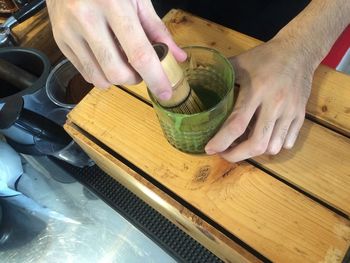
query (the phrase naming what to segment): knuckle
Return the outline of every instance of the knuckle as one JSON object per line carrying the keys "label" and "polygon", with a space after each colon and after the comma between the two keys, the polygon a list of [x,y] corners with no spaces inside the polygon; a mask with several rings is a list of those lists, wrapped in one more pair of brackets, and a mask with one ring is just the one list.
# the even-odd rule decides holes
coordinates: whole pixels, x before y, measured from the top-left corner
{"label": "knuckle", "polygon": [[95,34],[96,31],[94,31],[95,25],[97,24],[98,18],[97,18],[95,13],[94,13],[89,10],[83,10],[82,12],[81,10],[80,16],[77,18],[80,20],[81,24],[81,29],[84,31],[89,33],[90,34]]}
{"label": "knuckle", "polygon": [[91,79],[91,81],[94,85],[95,87],[103,89],[108,88],[110,85],[110,83],[106,81],[104,77],[95,74]]}
{"label": "knuckle", "polygon": [[66,3],[65,4],[65,8],[66,14],[72,15],[75,16],[79,16],[83,11],[85,7],[83,1],[76,1],[72,0],[74,1],[69,1]]}
{"label": "knuckle", "polygon": [[95,78],[96,78],[95,73],[95,71],[93,65],[92,66],[90,62],[86,62],[83,58],[82,61],[82,66],[83,70],[88,78],[92,80]]}
{"label": "knuckle", "polygon": [[79,1],[68,1],[66,4],[66,10],[71,13],[74,13],[75,10],[76,12],[79,8]]}
{"label": "knuckle", "polygon": [[105,72],[106,77],[111,83],[116,84],[126,84],[130,82],[130,77],[131,77],[129,72],[125,70],[117,70],[113,68],[114,69],[107,69]]}
{"label": "knuckle", "polygon": [[146,51],[147,49],[143,47],[141,48],[142,47],[138,48],[131,54],[129,58],[129,62],[134,68],[138,69],[143,68],[149,66],[153,59],[151,53]]}
{"label": "knuckle", "polygon": [[264,136],[264,137],[270,134],[271,133],[275,123],[275,120],[266,120],[262,127],[261,126],[262,130],[262,136]]}
{"label": "knuckle", "polygon": [[[83,1],[72,1],[72,3],[68,4],[67,8],[72,17],[86,25],[86,23],[90,24],[95,24],[98,15],[92,8],[87,5],[84,4]],[[83,29],[88,29],[89,27],[84,26]]]}
{"label": "knuckle", "polygon": [[277,155],[280,151],[281,147],[277,145],[272,145],[274,146],[269,146],[267,150],[267,153],[271,155]]}
{"label": "knuckle", "polygon": [[271,82],[271,75],[270,77],[270,75],[262,74],[257,77],[254,77],[252,80],[252,85],[256,87],[262,88],[263,87],[269,86],[269,85],[274,82]]}
{"label": "knuckle", "polygon": [[256,100],[261,100],[262,97],[265,96],[267,90],[268,91],[270,89],[273,82],[270,81],[269,77],[260,78],[252,80],[252,87],[253,87],[251,92],[252,92],[251,96]]}
{"label": "knuckle", "polygon": [[265,153],[267,149],[267,142],[258,142],[256,143],[255,143],[251,150],[250,154],[252,155],[250,156],[257,156],[261,155]]}
{"label": "knuckle", "polygon": [[286,91],[283,89],[281,89],[277,91],[275,95],[274,93],[273,100],[273,102],[278,106],[283,105],[284,102],[286,98]]}
{"label": "knuckle", "polygon": [[256,90],[252,90],[248,92],[247,97],[249,97],[251,102],[255,102],[256,103],[262,100],[262,99],[264,95],[263,91],[262,90],[264,89],[258,89]]}
{"label": "knuckle", "polygon": [[107,67],[111,67],[112,65],[110,64],[115,64],[113,60],[114,58],[113,54],[112,53],[104,43],[100,41],[96,41],[95,48],[95,55],[99,62],[101,66]]}
{"label": "knuckle", "polygon": [[292,110],[287,110],[284,115],[284,117],[286,120],[290,120],[291,121],[295,119],[296,115],[296,113]]}
{"label": "knuckle", "polygon": [[[289,130],[289,126],[287,125],[283,127],[282,127],[280,132],[279,139],[280,143],[282,144],[284,143],[287,136]],[[280,147],[281,149],[281,144]]]}
{"label": "knuckle", "polygon": [[295,96],[291,96],[290,99],[290,105],[300,105],[301,103],[301,98],[299,96],[293,95]]}
{"label": "knuckle", "polygon": [[247,122],[242,118],[238,118],[234,121],[232,121],[228,124],[228,128],[230,132],[230,133],[235,134],[238,136],[242,135],[245,131],[247,127]]}

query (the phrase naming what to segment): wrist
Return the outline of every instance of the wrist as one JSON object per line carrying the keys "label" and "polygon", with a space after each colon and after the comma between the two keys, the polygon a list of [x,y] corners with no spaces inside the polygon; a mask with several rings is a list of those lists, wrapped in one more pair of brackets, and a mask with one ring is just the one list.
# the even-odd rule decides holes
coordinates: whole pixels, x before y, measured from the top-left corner
{"label": "wrist", "polygon": [[293,33],[281,31],[270,41],[276,42],[280,49],[298,64],[303,66],[304,69],[308,70],[308,72],[313,73],[319,65],[323,59],[327,52],[327,50],[325,50],[319,45],[313,41],[309,40],[305,37],[297,33]]}
{"label": "wrist", "polygon": [[350,7],[349,0],[313,0],[303,11],[278,32],[274,39],[274,40],[283,43],[286,47],[284,48],[290,48],[298,51],[300,55],[299,58],[315,70],[327,54],[338,37],[350,22]]}

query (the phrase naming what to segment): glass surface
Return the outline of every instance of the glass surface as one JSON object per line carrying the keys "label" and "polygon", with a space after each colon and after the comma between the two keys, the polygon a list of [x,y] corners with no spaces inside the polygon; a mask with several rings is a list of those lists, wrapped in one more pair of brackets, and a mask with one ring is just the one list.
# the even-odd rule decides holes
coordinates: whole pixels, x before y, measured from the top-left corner
{"label": "glass surface", "polygon": [[148,92],[165,136],[171,145],[182,151],[190,153],[203,153],[206,143],[213,137],[232,110],[234,98],[234,72],[231,63],[221,54],[216,50],[204,47],[194,46],[184,48],[188,56],[187,60],[181,64],[192,91],[196,94],[205,107],[205,110],[199,113],[191,114],[186,114],[176,113],[171,109],[162,107],[156,100],[148,89]]}
{"label": "glass surface", "polygon": [[76,105],[74,104],[67,103],[66,98],[66,90],[69,84],[69,82],[78,72],[77,70],[69,60],[65,59],[56,65],[50,73],[47,79],[46,84],[46,91],[47,95],[52,102],[61,107],[71,109]]}

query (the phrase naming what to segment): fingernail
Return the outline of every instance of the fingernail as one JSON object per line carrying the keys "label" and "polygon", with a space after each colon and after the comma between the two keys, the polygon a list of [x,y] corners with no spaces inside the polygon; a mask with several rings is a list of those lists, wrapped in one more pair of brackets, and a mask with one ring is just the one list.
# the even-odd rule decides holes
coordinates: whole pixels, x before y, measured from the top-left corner
{"label": "fingernail", "polygon": [[284,146],[285,149],[289,149],[293,148],[293,143],[287,142]]}
{"label": "fingernail", "polygon": [[216,153],[215,151],[209,148],[207,149],[206,147],[205,150],[208,155],[212,155]]}
{"label": "fingernail", "polygon": [[161,93],[158,95],[158,97],[159,99],[164,100],[169,100],[171,97],[171,93],[169,91],[165,91]]}
{"label": "fingernail", "polygon": [[186,60],[187,56],[187,54],[184,50],[180,49],[181,51],[181,62],[185,60]]}

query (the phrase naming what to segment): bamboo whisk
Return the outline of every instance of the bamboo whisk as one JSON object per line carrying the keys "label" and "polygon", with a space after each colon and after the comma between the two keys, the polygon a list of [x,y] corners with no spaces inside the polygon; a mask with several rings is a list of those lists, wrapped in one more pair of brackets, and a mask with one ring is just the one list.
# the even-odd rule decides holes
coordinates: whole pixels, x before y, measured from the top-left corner
{"label": "bamboo whisk", "polygon": [[194,91],[190,86],[182,69],[173,56],[169,50],[167,45],[163,43],[157,43],[152,45],[153,46],[161,62],[161,64],[171,84],[172,88],[173,95],[169,100],[165,101],[158,99],[157,100],[163,107],[168,109],[175,113],[190,114],[198,113],[204,111],[205,107],[197,95]]}

